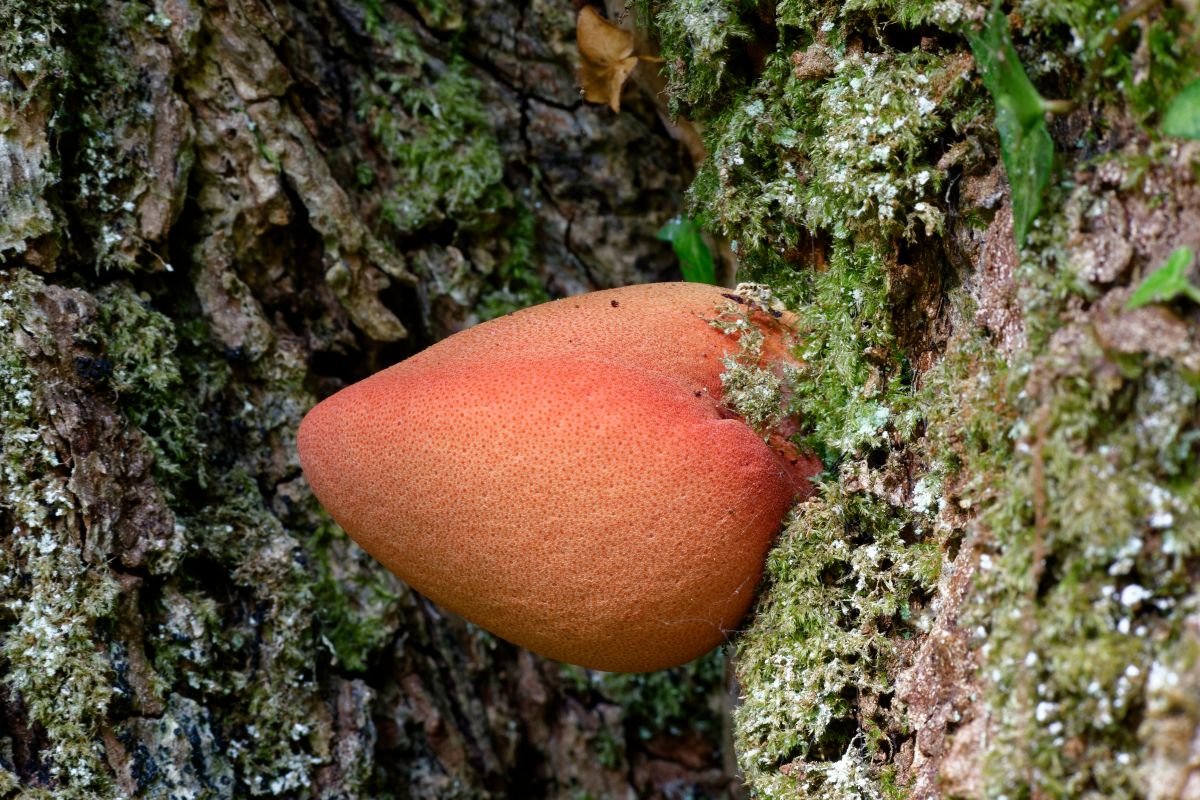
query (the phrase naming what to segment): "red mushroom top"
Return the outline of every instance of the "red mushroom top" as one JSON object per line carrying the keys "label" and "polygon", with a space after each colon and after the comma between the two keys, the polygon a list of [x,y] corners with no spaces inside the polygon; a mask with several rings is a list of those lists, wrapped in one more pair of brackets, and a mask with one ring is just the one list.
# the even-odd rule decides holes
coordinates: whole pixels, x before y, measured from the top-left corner
{"label": "red mushroom top", "polygon": [[[467,330],[322,402],[304,419],[298,444],[306,476],[322,503],[355,540],[416,590],[502,637],[559,660],[613,671],[646,671],[686,662],[722,642],[748,609],[768,547],[794,497],[809,490],[796,479],[818,471],[812,458],[793,466],[721,403],[722,358],[738,351],[738,341],[708,324],[733,301],[719,288],[690,284],[662,284],[605,291],[549,303]],[[767,337],[769,355],[783,355],[785,328],[765,312],[750,312]]]}

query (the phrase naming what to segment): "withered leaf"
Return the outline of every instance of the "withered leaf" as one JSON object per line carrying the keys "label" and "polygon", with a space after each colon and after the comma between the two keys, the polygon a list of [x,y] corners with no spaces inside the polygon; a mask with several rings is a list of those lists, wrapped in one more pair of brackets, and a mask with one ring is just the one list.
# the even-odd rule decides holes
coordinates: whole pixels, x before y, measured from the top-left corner
{"label": "withered leaf", "polygon": [[584,5],[577,18],[577,40],[581,61],[579,77],[584,98],[588,102],[607,103],[615,113],[620,111],[620,96],[623,85],[640,60],[634,54],[634,35],[614,25],[602,17],[593,7]]}

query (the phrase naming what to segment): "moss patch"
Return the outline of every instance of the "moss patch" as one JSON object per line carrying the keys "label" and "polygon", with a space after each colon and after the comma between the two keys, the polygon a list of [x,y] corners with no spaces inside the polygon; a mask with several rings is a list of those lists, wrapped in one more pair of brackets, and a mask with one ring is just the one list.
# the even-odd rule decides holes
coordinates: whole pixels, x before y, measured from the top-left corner
{"label": "moss patch", "polygon": [[62,455],[40,428],[51,407],[45,394],[49,376],[38,369],[32,354],[55,352],[51,331],[36,299],[42,283],[26,272],[0,272],[0,442],[0,518],[7,540],[0,553],[0,620],[5,634],[0,649],[0,672],[8,689],[21,699],[32,722],[44,728],[47,750],[42,755],[48,774],[63,786],[62,797],[106,797],[115,789],[96,734],[115,692],[113,670],[103,650],[96,647],[111,637],[111,623],[119,587],[108,572],[85,562],[73,520],[80,510],[70,490]]}
{"label": "moss patch", "polygon": [[[718,649],[681,667],[649,673],[631,674],[597,672],[570,665],[561,665],[561,673],[579,691],[596,692],[602,699],[621,705],[625,726],[641,740],[649,740],[659,735],[676,736],[697,732],[711,736],[720,729],[720,708],[713,707],[713,700],[722,692],[725,681],[726,659],[723,650]],[[601,752],[614,743],[602,741],[596,743]]]}
{"label": "moss patch", "polygon": [[315,561],[314,602],[321,640],[332,653],[335,665],[349,672],[361,672],[367,669],[371,659],[392,638],[399,622],[398,609],[402,595],[407,591],[396,578],[381,568],[360,548],[353,544],[341,529],[330,522],[317,528],[307,548]]}
{"label": "moss patch", "polygon": [[[1142,796],[1145,774],[1136,763],[1149,674],[1165,675],[1162,659],[1184,647],[1197,507],[1194,319],[1154,317],[1181,339],[1171,346],[1131,342],[1139,321],[1114,317],[1126,268],[1094,266],[1112,253],[1083,250],[1096,230],[1078,222],[1078,207],[1098,218],[1122,197],[1081,198],[1068,180],[1055,179],[1025,252],[999,267],[1002,227],[986,225],[998,206],[957,182],[982,180],[998,156],[990,101],[977,80],[962,36],[985,12],[983,4],[913,0],[856,0],[848,3],[784,2],[771,18],[741,4],[646,3],[642,15],[658,23],[673,98],[681,111],[706,123],[710,156],[690,192],[696,214],[733,241],[747,278],[770,284],[803,321],[802,368],[789,387],[811,444],[829,467],[815,498],[799,507],[770,560],[757,616],[738,647],[744,698],[737,717],[739,755],[754,794],[767,797],[904,797],[913,787],[901,752],[914,733],[908,711],[893,699],[893,687],[934,618],[938,575],[968,534],[983,555],[964,619],[981,666],[982,710],[994,726],[979,785],[987,796]],[[1045,98],[1089,98],[1094,126],[1059,117],[1052,125],[1062,175],[1104,173],[1106,185],[1157,196],[1157,204],[1191,203],[1186,157],[1147,146],[1109,163],[1090,163],[1095,148],[1155,122],[1167,95],[1197,69],[1194,28],[1176,7],[1125,17],[1114,3],[1023,1],[1011,5],[1018,54]],[[1000,354],[973,305],[980,291],[1002,291],[1000,269],[1012,269],[1010,301],[1025,334]],[[912,281],[940,280],[947,251],[957,258],[959,288],[938,294],[926,331],[913,337]],[[1133,248],[1135,264],[1169,250],[1170,230]],[[720,17],[732,35],[714,35]]]}
{"label": "moss patch", "polygon": [[738,648],[738,673],[744,688],[743,702],[737,713],[740,763],[753,787],[769,796],[783,796],[802,790],[815,797],[858,797],[851,791],[875,772],[864,764],[854,768],[863,774],[844,786],[844,768],[875,759],[884,731],[892,725],[886,712],[859,718],[859,726],[849,723],[868,698],[874,707],[893,690],[889,681],[899,642],[920,634],[920,613],[915,600],[935,587],[943,559],[937,544],[924,540],[917,521],[876,499],[831,482],[824,484],[819,498],[800,505],[768,559],[767,578],[771,588],[759,604],[753,627]]}
{"label": "moss patch", "polygon": [[394,189],[385,196],[382,218],[400,234],[409,234],[428,224],[449,218],[469,227],[510,202],[501,182],[504,163],[480,98],[481,86],[471,75],[467,62],[455,54],[444,62],[423,50],[413,29],[390,22],[379,8],[368,4],[368,28],[379,44],[387,48],[392,56],[392,70],[376,72],[357,89],[357,114],[370,124],[374,136],[394,172],[388,181]]}
{"label": "moss patch", "polygon": [[[155,457],[156,482],[172,496],[179,496],[188,483],[204,487],[208,479],[198,430],[201,404],[223,386],[229,372],[217,362],[198,370],[194,361],[183,358],[175,322],[154,307],[149,295],[136,293],[128,284],[112,284],[97,294],[99,315],[91,337],[99,344],[102,355],[98,365],[118,404],[130,422],[146,434]],[[197,322],[186,343],[193,349],[203,341],[207,331]]]}

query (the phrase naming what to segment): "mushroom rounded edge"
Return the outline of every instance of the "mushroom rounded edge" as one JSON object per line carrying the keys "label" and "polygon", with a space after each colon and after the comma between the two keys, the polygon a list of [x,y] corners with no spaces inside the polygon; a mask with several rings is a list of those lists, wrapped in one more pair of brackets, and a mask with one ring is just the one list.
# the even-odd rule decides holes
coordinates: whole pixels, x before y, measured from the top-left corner
{"label": "mushroom rounded edge", "polygon": [[[768,549],[798,491],[794,469],[719,402],[719,375],[700,370],[656,369],[657,363],[595,346],[595,340],[637,337],[612,331],[587,340],[585,329],[547,324],[554,314],[575,311],[569,298],[529,316],[552,342],[541,348],[521,332],[518,313],[497,330],[473,329],[338,393],[317,406],[301,424],[298,442],[304,472],[323,506],[359,544],[414,589],[506,640],[559,660],[608,671],[641,672],[683,664],[725,641],[750,607]],[[674,345],[718,371],[726,338],[689,310],[671,323]],[[561,338],[564,328],[590,343],[572,350]],[[586,300],[597,308],[612,307],[598,291]],[[630,298],[629,287],[612,298]]]}

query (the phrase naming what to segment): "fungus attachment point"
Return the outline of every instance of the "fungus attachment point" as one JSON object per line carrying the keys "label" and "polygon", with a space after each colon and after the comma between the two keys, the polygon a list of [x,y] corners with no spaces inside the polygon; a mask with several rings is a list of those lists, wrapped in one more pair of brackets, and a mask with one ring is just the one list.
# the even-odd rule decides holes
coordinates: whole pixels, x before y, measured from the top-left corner
{"label": "fungus attachment point", "polygon": [[[746,613],[760,577],[765,554],[794,498],[808,494],[819,463],[785,444],[786,419],[773,431],[755,431],[725,406],[721,376],[731,358],[746,358],[748,336],[760,370],[788,360],[788,323],[750,302],[733,307],[719,288],[696,284],[655,284],[604,291],[538,306],[471,328],[324,400],[303,420],[297,440],[303,469],[319,500],[358,543],[416,590],[503,638],[554,659],[608,671],[648,671],[685,663],[724,641]],[[736,307],[737,319],[729,325],[710,324]]]}

